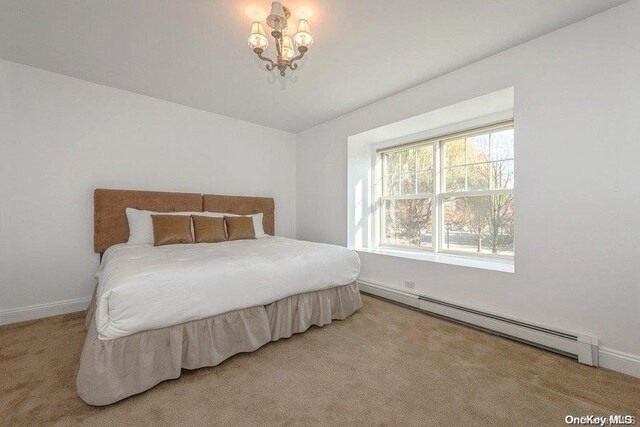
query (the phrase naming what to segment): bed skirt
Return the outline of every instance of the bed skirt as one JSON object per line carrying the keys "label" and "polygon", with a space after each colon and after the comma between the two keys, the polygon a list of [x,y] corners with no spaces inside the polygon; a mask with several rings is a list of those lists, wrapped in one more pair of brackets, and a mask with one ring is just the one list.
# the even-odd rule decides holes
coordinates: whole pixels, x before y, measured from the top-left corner
{"label": "bed skirt", "polygon": [[279,300],[269,305],[253,307],[160,329],[146,331],[111,340],[99,340],[95,323],[95,300],[91,302],[86,319],[87,335],[82,352],[77,380],[77,392],[86,403],[98,406],[107,405],[149,389],[163,381],[181,376],[181,369],[193,369],[217,365],[235,354],[254,351],[266,343],[291,336],[304,331],[313,325],[322,326],[349,316],[362,306],[357,282],[348,285],[296,295]]}

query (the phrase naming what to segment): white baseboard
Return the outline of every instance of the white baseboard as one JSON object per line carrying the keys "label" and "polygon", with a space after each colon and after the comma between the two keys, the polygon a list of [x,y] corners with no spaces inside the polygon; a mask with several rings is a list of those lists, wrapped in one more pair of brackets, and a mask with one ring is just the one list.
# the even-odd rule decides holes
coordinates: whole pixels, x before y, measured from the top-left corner
{"label": "white baseboard", "polygon": [[0,325],[8,324],[43,318],[63,314],[86,310],[92,298],[80,298],[77,299],[34,305],[4,310],[0,310]]}
{"label": "white baseboard", "polygon": [[548,335],[543,332],[531,331],[490,319],[486,319],[481,316],[457,311],[456,308],[444,307],[422,300],[418,294],[401,290],[369,281],[359,280],[360,289],[364,292],[433,313],[447,317],[488,330],[496,331],[500,333],[522,339],[531,343],[536,343],[545,347],[559,350],[576,355],[580,362],[594,366],[599,366],[640,378],[640,356],[630,354],[607,348],[598,348],[597,339],[576,333],[577,338],[576,342]]}
{"label": "white baseboard", "polygon": [[622,352],[613,349],[601,347],[599,353],[599,360],[600,366],[609,369],[629,375],[640,378],[640,356]]}
{"label": "white baseboard", "polygon": [[359,289],[367,293],[374,295],[400,303],[419,309],[420,309],[420,302],[418,295],[387,287],[382,286],[368,281],[358,280]]}

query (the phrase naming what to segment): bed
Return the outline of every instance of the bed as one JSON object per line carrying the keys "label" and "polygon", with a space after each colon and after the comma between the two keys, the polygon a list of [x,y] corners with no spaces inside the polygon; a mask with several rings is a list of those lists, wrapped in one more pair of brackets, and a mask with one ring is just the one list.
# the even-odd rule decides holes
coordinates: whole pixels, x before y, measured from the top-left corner
{"label": "bed", "polygon": [[[254,351],[264,344],[302,332],[313,325],[322,326],[349,316],[362,306],[356,281],[361,267],[356,253],[343,247],[294,240],[275,236],[274,200],[267,198],[99,189],[94,192],[94,250],[101,255],[97,287],[86,317],[87,335],[81,357],[77,381],[78,395],[90,405],[107,405],[146,390],[165,380],[178,378],[182,370],[216,365],[235,354]],[[155,247],[149,244],[126,244],[129,234],[125,208],[143,209],[159,212],[223,212],[241,215],[262,213],[266,236],[251,240],[240,240],[215,243],[179,244]]]}

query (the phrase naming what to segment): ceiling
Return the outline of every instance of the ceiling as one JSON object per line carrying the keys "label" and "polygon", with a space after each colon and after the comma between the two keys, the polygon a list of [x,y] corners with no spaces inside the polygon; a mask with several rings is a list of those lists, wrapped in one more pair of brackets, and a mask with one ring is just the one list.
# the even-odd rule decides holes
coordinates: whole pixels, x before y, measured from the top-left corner
{"label": "ceiling", "polygon": [[0,58],[25,64],[93,82],[186,105],[267,126],[294,132],[303,130],[480,59],[625,2],[621,0],[420,0],[389,1],[377,0],[334,0],[284,1],[294,12],[298,6],[310,6],[313,12],[310,23],[315,42],[301,68],[284,79],[267,71],[246,44],[251,22],[246,13],[247,6],[258,6],[267,11],[271,2],[260,0],[0,0]]}

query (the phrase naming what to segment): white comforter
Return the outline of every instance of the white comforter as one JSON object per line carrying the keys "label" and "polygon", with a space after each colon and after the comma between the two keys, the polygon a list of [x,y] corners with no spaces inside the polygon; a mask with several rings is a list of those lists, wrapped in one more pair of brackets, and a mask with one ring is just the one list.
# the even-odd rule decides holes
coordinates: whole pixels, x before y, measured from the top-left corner
{"label": "white comforter", "polygon": [[278,237],[264,237],[258,239],[209,244],[190,244],[155,247],[146,244],[136,245],[119,244],[107,249],[97,275],[98,279],[96,323],[100,340],[112,339],[129,335],[141,331],[165,327],[254,306],[267,304],[292,295],[349,284],[359,276],[360,262],[356,252],[337,246],[300,241]]}

